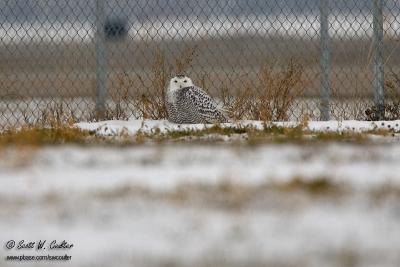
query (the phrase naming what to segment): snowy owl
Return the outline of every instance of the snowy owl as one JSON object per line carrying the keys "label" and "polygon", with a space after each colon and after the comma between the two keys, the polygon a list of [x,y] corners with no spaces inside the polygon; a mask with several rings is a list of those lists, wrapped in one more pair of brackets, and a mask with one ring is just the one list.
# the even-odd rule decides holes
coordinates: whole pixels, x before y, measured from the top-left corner
{"label": "snowy owl", "polygon": [[191,79],[184,75],[177,75],[171,79],[167,89],[165,103],[168,115],[168,120],[174,123],[187,124],[228,122],[228,119],[222,108],[218,107],[217,103],[202,89],[194,85]]}

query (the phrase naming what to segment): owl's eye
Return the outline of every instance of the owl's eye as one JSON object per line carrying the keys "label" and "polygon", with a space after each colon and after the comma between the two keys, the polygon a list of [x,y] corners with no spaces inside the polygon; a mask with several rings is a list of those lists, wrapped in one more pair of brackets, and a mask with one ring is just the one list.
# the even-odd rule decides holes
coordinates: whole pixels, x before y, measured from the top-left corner
{"label": "owl's eye", "polygon": [[184,83],[187,83],[187,80],[184,80]]}
{"label": "owl's eye", "polygon": [[175,80],[173,81],[176,83],[179,81]]}

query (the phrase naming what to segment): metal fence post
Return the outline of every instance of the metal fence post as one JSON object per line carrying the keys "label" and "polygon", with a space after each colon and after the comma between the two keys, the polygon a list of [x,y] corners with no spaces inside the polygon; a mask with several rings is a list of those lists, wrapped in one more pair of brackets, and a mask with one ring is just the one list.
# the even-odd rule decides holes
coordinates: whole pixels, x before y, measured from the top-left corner
{"label": "metal fence post", "polygon": [[328,18],[329,14],[329,0],[320,0],[320,73],[321,77],[320,82],[320,88],[321,106],[320,104],[321,119],[326,121],[330,119],[330,111],[329,107],[330,95],[330,84],[329,80],[330,66],[330,48],[329,41],[330,43],[329,30],[329,22]]}
{"label": "metal fence post", "polygon": [[385,110],[384,79],[384,75],[383,52],[383,0],[373,0],[373,78],[374,98],[375,104],[377,111],[377,119],[383,120],[385,116]]}
{"label": "metal fence post", "polygon": [[106,98],[107,90],[106,86],[107,80],[107,61],[106,46],[105,33],[104,29],[105,21],[104,0],[96,0],[96,34],[95,38],[96,48],[96,115],[99,119],[104,118],[105,114],[106,106]]}

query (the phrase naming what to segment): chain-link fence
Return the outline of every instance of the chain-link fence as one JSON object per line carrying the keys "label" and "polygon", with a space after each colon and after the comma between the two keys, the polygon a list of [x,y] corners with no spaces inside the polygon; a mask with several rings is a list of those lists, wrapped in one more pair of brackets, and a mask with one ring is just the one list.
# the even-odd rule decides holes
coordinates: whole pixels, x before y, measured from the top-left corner
{"label": "chain-link fence", "polygon": [[396,96],[400,95],[400,1],[396,0],[262,0],[190,0],[186,1],[172,0],[2,0],[0,7],[0,126],[9,126],[44,122],[50,119],[65,120],[91,120],[101,117],[111,119],[164,118],[162,99],[167,80],[175,73],[184,72],[228,107],[233,118],[280,120],[325,119],[366,119],[395,118],[399,105]]}

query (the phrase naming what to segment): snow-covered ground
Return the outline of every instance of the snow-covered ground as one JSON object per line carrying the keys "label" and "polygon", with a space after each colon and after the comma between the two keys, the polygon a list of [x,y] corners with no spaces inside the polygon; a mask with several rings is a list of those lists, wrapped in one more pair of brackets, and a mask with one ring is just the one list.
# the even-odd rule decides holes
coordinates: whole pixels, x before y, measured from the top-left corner
{"label": "snow-covered ground", "polygon": [[[0,151],[0,242],[5,243],[9,240],[64,240],[75,245],[72,249],[53,252],[1,249],[0,266],[13,266],[17,263],[4,262],[5,255],[72,255],[72,260],[67,266],[339,266],[400,266],[400,143],[363,145],[341,143],[297,145],[293,144],[249,146],[245,145],[201,145],[173,143],[175,144],[132,146],[53,146],[37,148],[6,148]],[[44,266],[43,262],[24,262],[24,266]],[[82,128],[96,125],[78,124]],[[113,122],[118,126],[123,122]]]}
{"label": "snow-covered ground", "polygon": [[[400,120],[390,121],[362,121],[348,120],[346,121],[319,121],[297,122],[275,122],[267,123],[260,121],[240,121],[221,124],[220,127],[233,128],[252,128],[260,130],[270,126],[287,127],[295,127],[305,123],[304,130],[312,132],[349,132],[360,133],[381,130],[400,132]],[[166,120],[135,120],[123,121],[111,120],[113,121],[89,122],[83,122],[75,124],[75,126],[83,130],[95,131],[97,135],[112,136],[116,136],[125,134],[130,135],[134,135],[140,132],[149,134],[158,132],[161,133],[165,133],[173,131],[202,130],[213,127],[213,124],[182,124],[184,125],[170,123]]]}

